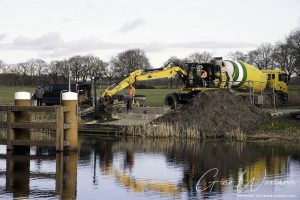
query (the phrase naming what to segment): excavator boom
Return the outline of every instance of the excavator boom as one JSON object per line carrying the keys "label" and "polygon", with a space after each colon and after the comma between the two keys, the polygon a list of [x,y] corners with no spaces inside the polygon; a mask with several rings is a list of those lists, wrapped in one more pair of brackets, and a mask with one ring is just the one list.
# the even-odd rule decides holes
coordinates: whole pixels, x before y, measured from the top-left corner
{"label": "excavator boom", "polygon": [[167,67],[149,70],[137,70],[132,72],[125,78],[120,82],[115,85],[113,85],[102,92],[101,95],[102,98],[106,97],[110,97],[118,92],[122,90],[131,84],[132,84],[138,81],[152,80],[156,79],[165,78],[169,78],[173,77],[178,74],[181,78],[184,78],[188,76],[188,72],[184,69],[180,67],[176,66],[174,67]]}

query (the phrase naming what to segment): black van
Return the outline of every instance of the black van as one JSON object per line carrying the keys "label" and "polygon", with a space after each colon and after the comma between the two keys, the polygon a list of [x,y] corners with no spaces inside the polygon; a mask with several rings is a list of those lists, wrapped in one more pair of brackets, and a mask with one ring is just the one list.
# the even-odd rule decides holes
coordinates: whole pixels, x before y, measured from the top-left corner
{"label": "black van", "polygon": [[[32,98],[33,99],[37,99],[37,95],[38,91],[39,89],[43,95],[42,100],[41,98],[41,103],[46,105],[49,106],[56,105],[60,105],[61,101],[61,95],[63,92],[67,92],[69,89],[69,85],[67,84],[53,84],[51,85],[47,85],[37,88],[35,92],[33,93]],[[71,91],[79,93],[78,99],[80,105],[84,104],[88,104],[92,105],[92,98],[91,94],[92,84],[90,83],[79,83],[77,84],[71,84]]]}

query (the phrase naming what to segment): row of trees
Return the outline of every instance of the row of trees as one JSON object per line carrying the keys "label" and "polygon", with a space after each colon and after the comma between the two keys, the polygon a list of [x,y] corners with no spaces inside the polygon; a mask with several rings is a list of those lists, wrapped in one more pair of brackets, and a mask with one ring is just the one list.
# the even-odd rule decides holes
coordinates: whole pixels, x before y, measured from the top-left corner
{"label": "row of trees", "polygon": [[[62,83],[67,81],[71,71],[71,79],[75,82],[83,82],[90,80],[94,77],[100,78],[103,80],[116,80],[122,78],[132,71],[139,69],[148,69],[152,68],[148,58],[143,50],[139,49],[132,49],[120,53],[116,56],[112,58],[109,62],[105,62],[97,57],[89,55],[90,56],[75,56],[68,59],[69,60],[52,61],[48,64],[44,61],[40,59],[32,59],[24,63],[12,64],[7,64],[0,60],[0,85],[41,85],[55,83]],[[181,65],[182,65],[186,62],[208,62],[212,56],[206,52],[201,53],[192,53],[187,59],[181,60],[175,57],[171,57],[168,61]]]}
{"label": "row of trees", "polygon": [[[7,64],[0,60],[0,85],[40,85],[54,83],[66,82],[71,71],[72,81],[77,82],[81,81],[84,82],[91,79],[92,77],[96,77],[109,80],[122,78],[128,74],[128,72],[138,69],[150,69],[151,65],[148,58],[143,50],[139,49],[132,49],[120,53],[116,56],[111,58],[110,62],[106,62],[95,56],[74,56],[66,60],[57,60],[47,63],[40,59],[32,59],[24,63],[12,64]],[[239,51],[234,52],[227,55],[234,60],[242,60],[256,66],[260,69],[270,69],[279,68],[288,71],[290,75],[300,75],[300,30],[292,32],[283,40],[275,44],[265,43],[261,44],[258,48],[246,53]],[[164,64],[172,63],[172,65],[178,65],[182,66],[188,62],[210,62],[213,55],[205,51],[203,52],[195,52],[183,59],[174,56],[169,58]]]}

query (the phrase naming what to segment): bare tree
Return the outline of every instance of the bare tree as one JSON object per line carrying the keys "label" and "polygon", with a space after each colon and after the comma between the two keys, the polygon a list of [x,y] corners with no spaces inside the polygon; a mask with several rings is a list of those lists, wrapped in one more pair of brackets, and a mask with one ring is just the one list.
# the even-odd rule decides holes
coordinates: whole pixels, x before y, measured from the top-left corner
{"label": "bare tree", "polygon": [[41,75],[45,73],[46,72],[47,64],[44,60],[38,59],[32,59],[30,60],[25,63],[24,64],[28,70],[28,74],[27,75],[35,76],[36,75],[40,76]]}
{"label": "bare tree", "polygon": [[249,52],[248,55],[248,62],[249,62],[254,65],[260,69],[274,69],[273,56],[274,51],[274,47],[269,43],[263,43],[255,50]]}
{"label": "bare tree", "polygon": [[133,50],[128,50],[120,53],[115,57],[111,59],[110,63],[114,72],[114,76],[119,78],[122,77],[126,76],[129,72],[140,69],[147,69],[151,68],[151,66],[149,60],[146,56],[144,51],[140,49],[131,49]]}
{"label": "bare tree", "polygon": [[187,58],[181,59],[175,56],[170,57],[165,63],[164,61],[164,66],[168,65],[174,67],[172,66],[177,66],[184,67],[187,62],[188,64],[189,60]]}
{"label": "bare tree", "polygon": [[244,52],[238,51],[234,51],[236,52],[229,53],[228,56],[231,60],[238,60],[246,62],[248,61],[248,55],[243,53]]}
{"label": "bare tree", "polygon": [[290,47],[287,43],[278,43],[275,48],[273,55],[275,66],[279,68],[288,72],[289,76],[289,78],[292,74],[296,73],[296,58],[294,54],[293,55],[292,50]]}
{"label": "bare tree", "polygon": [[6,69],[6,65],[1,59],[0,61],[0,73],[5,73]]}
{"label": "bare tree", "polygon": [[101,78],[109,76],[108,75],[108,63],[105,62],[96,57],[92,56],[87,56],[86,59],[88,60],[89,66],[89,73],[88,75],[90,79],[93,77]]}
{"label": "bare tree", "polygon": [[50,70],[50,74],[57,76],[65,77],[67,78],[69,74],[68,66],[68,62],[67,60],[64,60],[60,61],[51,61],[49,65]]}
{"label": "bare tree", "polygon": [[67,65],[70,65],[70,67],[72,74],[72,80],[76,82],[78,82],[80,80],[80,76],[82,76],[81,72],[83,72],[84,66],[84,62],[82,56],[81,56],[77,55],[79,56],[74,56],[70,58],[67,62]]}
{"label": "bare tree", "polygon": [[286,39],[286,42],[288,46],[291,50],[291,55],[292,53],[296,60],[294,65],[295,69],[295,71],[299,77],[300,75],[300,30],[295,30],[297,31],[293,31]]}
{"label": "bare tree", "polygon": [[191,61],[189,62],[198,63],[206,63],[210,62],[212,58],[212,54],[211,54],[208,52],[205,51],[201,53],[199,52],[195,52],[188,56],[187,60]]}

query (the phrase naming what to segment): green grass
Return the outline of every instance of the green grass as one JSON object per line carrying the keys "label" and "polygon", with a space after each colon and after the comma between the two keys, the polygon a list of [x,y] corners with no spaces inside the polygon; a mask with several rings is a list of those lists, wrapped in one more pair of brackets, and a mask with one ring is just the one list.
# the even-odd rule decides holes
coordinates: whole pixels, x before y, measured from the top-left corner
{"label": "green grass", "polygon": [[[139,95],[145,95],[146,97],[146,105],[149,106],[160,106],[164,105],[164,100],[166,95],[173,92],[177,92],[181,90],[179,89],[136,89],[136,94]],[[31,94],[35,91],[36,87],[34,86],[29,86],[31,87],[25,86],[14,86],[10,87],[4,86],[0,86],[0,103],[13,103],[14,101],[14,96],[15,92],[26,91],[26,92],[30,92]],[[123,94],[127,92],[127,89],[125,89],[121,91],[117,94]],[[97,94],[99,97],[100,93],[100,90],[97,90]]]}
{"label": "green grass", "polygon": [[146,106],[160,106],[164,105],[165,96],[168,94],[175,92],[179,92],[181,90],[179,89],[137,89],[137,95],[145,95],[146,97]]}
{"label": "green grass", "polygon": [[294,119],[286,120],[274,119],[272,119],[262,124],[257,127],[258,130],[267,131],[273,132],[276,131],[280,132],[288,128],[294,128],[299,129],[300,127],[300,125],[299,121]]}
{"label": "green grass", "polygon": [[298,90],[300,90],[300,85],[288,85],[289,91]]}
{"label": "green grass", "polygon": [[[160,106],[164,105],[164,100],[166,95],[171,93],[180,91],[180,89],[136,89],[136,95],[145,95],[146,97],[146,106]],[[116,94],[120,94],[121,95],[127,92],[127,89],[125,89]],[[100,93],[100,90],[96,92],[99,96]]]}
{"label": "green grass", "polygon": [[5,86],[0,86],[0,103],[13,103],[14,101],[14,96],[15,92],[22,92],[20,91],[30,92],[31,94],[35,91],[36,87],[32,86],[33,87],[23,86],[15,86],[11,87]]}

